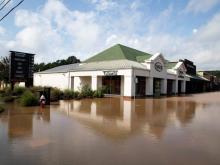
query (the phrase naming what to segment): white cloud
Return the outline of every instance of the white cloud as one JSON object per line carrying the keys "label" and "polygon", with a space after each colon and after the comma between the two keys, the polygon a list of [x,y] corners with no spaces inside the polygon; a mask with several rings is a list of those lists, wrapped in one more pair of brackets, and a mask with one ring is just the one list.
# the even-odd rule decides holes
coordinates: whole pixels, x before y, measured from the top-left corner
{"label": "white cloud", "polygon": [[[20,30],[16,35],[15,39],[7,40],[0,39],[0,51],[4,51],[11,49],[33,52],[37,54],[36,57],[38,62],[45,62],[68,57],[70,55],[75,55],[82,60],[91,56],[95,53],[113,45],[119,43],[139,49],[151,53],[162,52],[168,60],[177,60],[180,58],[187,58],[195,61],[199,68],[220,68],[220,57],[218,54],[220,51],[219,44],[220,46],[220,13],[215,15],[211,20],[202,26],[194,28],[192,35],[188,37],[184,36],[176,36],[163,30],[172,21],[171,17],[174,9],[172,5],[160,13],[159,12],[157,17],[147,21],[140,11],[136,9],[135,5],[129,4],[124,4],[112,9],[117,16],[117,18],[100,14],[100,11],[85,11],[85,12],[69,9],[64,5],[62,1],[56,0],[48,0],[43,7],[36,12],[32,12],[28,10],[19,10],[16,12],[15,23],[19,28]],[[97,4],[102,1],[93,0],[93,3]],[[139,27],[143,30],[139,33]],[[132,5],[132,10],[128,10]]]}
{"label": "white cloud", "polygon": [[33,12],[26,10],[19,10],[16,12],[15,21],[16,26],[20,27],[21,29],[16,35],[14,39],[8,41],[4,41],[4,45],[5,49],[11,50],[12,49],[16,50],[29,52],[36,53],[36,62],[45,61],[49,61],[54,60],[60,58],[65,58],[70,55],[79,55],[73,53],[79,53],[80,57],[78,58],[84,59],[85,55],[89,52],[94,52],[96,48],[98,48],[101,30],[95,22],[95,14],[91,12],[70,11],[61,1],[55,0],[48,0],[44,7],[37,12]]}
{"label": "white cloud", "polygon": [[96,5],[96,9],[99,11],[102,11],[110,9],[116,6],[117,4],[115,1],[111,0],[90,0],[90,2]]}
{"label": "white cloud", "polygon": [[189,1],[186,7],[185,11],[188,12],[199,13],[201,13],[199,12],[204,13],[208,11],[214,7],[218,4],[220,3],[220,0],[189,0]]}
{"label": "white cloud", "polygon": [[3,35],[5,33],[5,29],[4,28],[0,26],[0,35]]}

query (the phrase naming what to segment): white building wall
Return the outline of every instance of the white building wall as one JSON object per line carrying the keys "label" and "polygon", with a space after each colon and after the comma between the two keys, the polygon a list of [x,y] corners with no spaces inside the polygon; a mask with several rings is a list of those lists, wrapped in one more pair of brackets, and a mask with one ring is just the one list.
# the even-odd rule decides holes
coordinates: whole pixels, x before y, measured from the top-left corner
{"label": "white building wall", "polygon": [[134,96],[134,84],[133,77],[131,76],[124,76],[124,96],[129,97]]}
{"label": "white building wall", "polygon": [[91,87],[92,90],[97,90],[98,86],[98,76],[92,76]]}
{"label": "white building wall", "polygon": [[124,94],[124,76],[121,76],[121,86],[120,90],[121,92],[121,96],[125,95]]}
{"label": "white building wall", "polygon": [[162,79],[161,82],[161,94],[165,95],[166,93],[167,95],[167,79]]}
{"label": "white building wall", "polygon": [[80,77],[76,76],[72,79],[74,79],[74,91],[79,91],[81,87],[81,81]]}
{"label": "white building wall", "polygon": [[62,73],[46,74],[39,74],[35,73],[34,75],[34,79],[33,82],[34,86],[46,86],[55,87],[59,88],[63,90],[69,88],[69,84],[70,86],[68,79],[69,81],[69,77],[68,73]]}
{"label": "white building wall", "polygon": [[152,96],[153,94],[153,77],[147,77],[146,80],[146,92],[145,92],[147,96]]}

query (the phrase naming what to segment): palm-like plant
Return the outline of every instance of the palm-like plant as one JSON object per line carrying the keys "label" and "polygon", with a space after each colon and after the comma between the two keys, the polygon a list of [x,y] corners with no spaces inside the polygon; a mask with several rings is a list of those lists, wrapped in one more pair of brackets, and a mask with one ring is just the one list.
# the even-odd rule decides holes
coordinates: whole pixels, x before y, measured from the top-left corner
{"label": "palm-like plant", "polygon": [[5,83],[9,83],[9,58],[7,57],[2,57],[0,61],[0,81],[3,81]]}

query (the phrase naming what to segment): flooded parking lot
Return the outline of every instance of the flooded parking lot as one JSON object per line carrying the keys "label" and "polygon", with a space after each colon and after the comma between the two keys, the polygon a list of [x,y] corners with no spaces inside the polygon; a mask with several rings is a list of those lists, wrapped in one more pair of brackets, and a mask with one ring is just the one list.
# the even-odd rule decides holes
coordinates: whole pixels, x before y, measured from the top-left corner
{"label": "flooded parking lot", "polygon": [[20,107],[16,104],[6,105],[6,111],[0,115],[0,160],[2,165],[13,164],[78,164],[92,164],[96,165],[103,164],[107,165],[124,164],[131,165],[138,164],[165,165],[175,164],[182,165],[188,164],[197,165],[220,165],[220,93],[216,92],[182,97],[173,97],[157,99],[150,98],[146,99],[127,100],[119,97],[111,98],[61,101],[50,106],[42,110],[38,107],[34,107],[28,108]]}

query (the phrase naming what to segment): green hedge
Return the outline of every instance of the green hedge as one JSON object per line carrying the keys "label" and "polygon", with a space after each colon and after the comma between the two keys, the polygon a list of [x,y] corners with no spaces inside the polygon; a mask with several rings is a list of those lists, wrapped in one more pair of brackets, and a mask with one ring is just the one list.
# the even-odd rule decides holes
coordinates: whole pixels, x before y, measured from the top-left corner
{"label": "green hedge", "polygon": [[62,91],[57,88],[51,88],[50,99],[52,101],[57,101],[61,98],[63,94]]}
{"label": "green hedge", "polygon": [[86,85],[82,87],[80,91],[80,95],[84,98],[89,97],[87,98],[92,98],[94,95],[94,91],[87,85]]}
{"label": "green hedge", "polygon": [[30,91],[28,90],[24,92],[21,97],[20,100],[21,105],[26,106],[35,106],[39,104],[37,96],[36,96]]}
{"label": "green hedge", "polygon": [[98,88],[98,89],[94,91],[94,95],[92,95],[96,98],[103,98],[104,96],[104,90],[102,88]]}
{"label": "green hedge", "polygon": [[15,95],[19,96],[23,94],[26,90],[28,88],[22,87],[17,86],[17,87],[14,88],[13,93]]}

